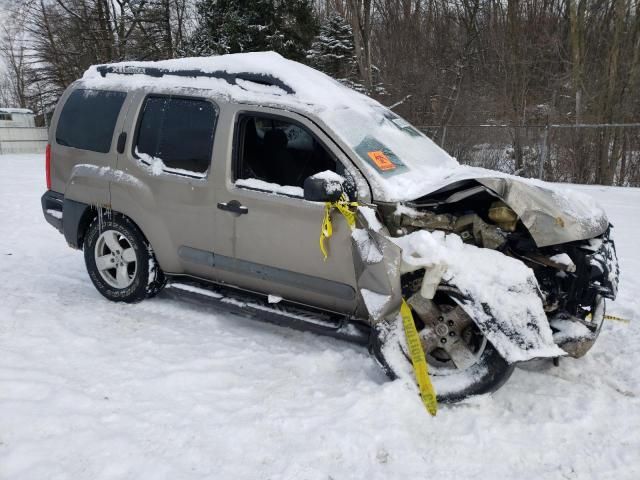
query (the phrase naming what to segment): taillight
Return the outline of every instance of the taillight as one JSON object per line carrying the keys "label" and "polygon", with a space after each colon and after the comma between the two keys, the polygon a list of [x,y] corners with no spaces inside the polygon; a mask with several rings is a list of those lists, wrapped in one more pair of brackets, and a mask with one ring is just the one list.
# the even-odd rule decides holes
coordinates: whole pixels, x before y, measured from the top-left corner
{"label": "taillight", "polygon": [[51,190],[51,145],[47,143],[45,156],[46,160],[46,184],[47,190]]}

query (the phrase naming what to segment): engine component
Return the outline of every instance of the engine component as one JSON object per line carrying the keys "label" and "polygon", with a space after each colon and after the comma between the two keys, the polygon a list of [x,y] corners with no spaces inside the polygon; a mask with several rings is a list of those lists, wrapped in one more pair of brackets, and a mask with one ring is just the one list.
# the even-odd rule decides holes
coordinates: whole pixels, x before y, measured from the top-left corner
{"label": "engine component", "polygon": [[577,267],[571,258],[565,253],[553,255],[551,257],[540,254],[533,254],[524,255],[523,258],[544,266],[548,266],[560,271],[565,271],[570,273],[574,273]]}
{"label": "engine component", "polygon": [[499,249],[503,247],[506,242],[506,234],[497,227],[486,223],[476,214],[469,214],[458,217],[448,213],[438,214],[427,211],[419,211],[415,210],[409,215],[405,213],[401,213],[400,226],[406,229],[425,229],[431,231],[438,230],[457,233],[466,243],[474,243],[481,247],[493,249]]}
{"label": "engine component", "polygon": [[496,201],[491,204],[488,213],[489,218],[494,222],[502,229],[509,232],[515,231],[518,219],[517,214],[502,201]]}
{"label": "engine component", "polygon": [[457,218],[450,214],[437,214],[427,211],[416,211],[414,215],[401,214],[400,226],[405,227],[414,227],[422,229],[423,228],[430,231],[437,230],[453,231],[456,219]]}
{"label": "engine component", "polygon": [[472,238],[475,244],[482,247],[496,250],[504,246],[506,242],[506,234],[494,226],[490,225],[485,222],[476,214],[469,214],[458,218],[455,223],[454,228],[454,232],[459,234],[465,242]]}

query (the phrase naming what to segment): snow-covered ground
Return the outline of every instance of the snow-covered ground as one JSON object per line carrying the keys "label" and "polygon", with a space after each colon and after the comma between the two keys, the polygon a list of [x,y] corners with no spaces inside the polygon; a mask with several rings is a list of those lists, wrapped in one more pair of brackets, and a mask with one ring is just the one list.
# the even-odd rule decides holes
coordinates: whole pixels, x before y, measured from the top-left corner
{"label": "snow-covered ground", "polygon": [[608,313],[632,319],[631,325],[608,321],[595,348],[582,360],[563,359],[559,367],[540,371],[517,370],[506,386],[494,395],[472,399],[452,407],[442,407],[436,418],[428,417],[418,399],[400,382],[388,382],[365,351],[343,342],[271,326],[226,313],[161,297],[135,305],[113,304],[101,297],[88,280],[82,254],[67,247],[62,236],[44,221],[39,201],[44,189],[44,158],[34,155],[0,156],[0,479],[319,479],[407,478],[640,479],[640,331],[637,313],[640,303],[640,189],[575,186],[600,201],[613,221],[622,271],[620,296]]}

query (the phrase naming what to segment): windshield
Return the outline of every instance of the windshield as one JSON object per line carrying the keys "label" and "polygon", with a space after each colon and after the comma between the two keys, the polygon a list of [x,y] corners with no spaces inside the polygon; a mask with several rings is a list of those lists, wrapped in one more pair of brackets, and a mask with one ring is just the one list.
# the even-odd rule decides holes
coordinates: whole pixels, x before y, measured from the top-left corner
{"label": "windshield", "polygon": [[380,104],[358,104],[359,108],[347,107],[324,112],[322,118],[356,153],[365,166],[377,199],[384,201],[393,201],[414,199],[428,189],[428,184],[441,179],[459,166],[458,162],[408,122]]}

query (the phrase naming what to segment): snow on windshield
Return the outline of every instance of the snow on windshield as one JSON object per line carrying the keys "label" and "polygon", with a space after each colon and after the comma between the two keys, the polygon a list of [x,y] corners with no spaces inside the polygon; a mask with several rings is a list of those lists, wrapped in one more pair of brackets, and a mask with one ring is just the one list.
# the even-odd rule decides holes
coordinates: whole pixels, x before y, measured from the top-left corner
{"label": "snow on windshield", "polygon": [[441,178],[459,166],[458,162],[417,129],[397,115],[376,102],[362,102],[355,109],[353,105],[345,108],[322,111],[320,116],[355,152],[374,178],[374,196],[389,201],[416,198],[422,194],[429,179]]}

